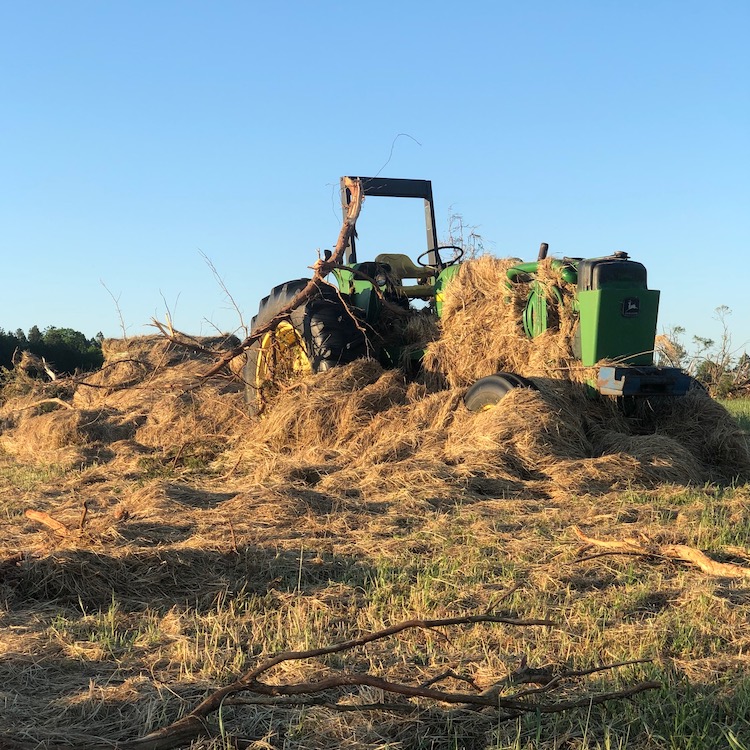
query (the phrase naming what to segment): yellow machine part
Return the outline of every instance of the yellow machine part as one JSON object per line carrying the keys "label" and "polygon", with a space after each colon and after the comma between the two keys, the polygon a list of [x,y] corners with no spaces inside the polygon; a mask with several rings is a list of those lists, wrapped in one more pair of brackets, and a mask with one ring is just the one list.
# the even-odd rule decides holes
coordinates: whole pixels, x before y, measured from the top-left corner
{"label": "yellow machine part", "polygon": [[312,366],[304,344],[299,334],[292,324],[287,321],[282,321],[277,326],[262,337],[256,365],[256,384],[259,409],[261,410],[265,402],[265,396],[269,388],[292,379],[312,373]]}

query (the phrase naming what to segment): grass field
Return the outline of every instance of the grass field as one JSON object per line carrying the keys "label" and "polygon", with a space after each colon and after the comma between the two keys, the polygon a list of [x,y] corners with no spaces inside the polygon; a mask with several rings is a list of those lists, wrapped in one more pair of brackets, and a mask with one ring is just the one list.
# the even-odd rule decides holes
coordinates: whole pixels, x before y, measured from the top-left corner
{"label": "grass field", "polygon": [[750,399],[736,399],[722,402],[729,412],[734,416],[745,431],[750,435]]}
{"label": "grass field", "polygon": [[[552,626],[518,626],[484,623],[409,632],[319,659],[285,662],[268,675],[269,682],[288,684],[351,672],[417,686],[439,676],[437,688],[467,693],[500,683],[505,697],[542,686],[507,680],[523,663],[548,675],[634,660],[642,663],[565,680],[548,701],[582,700],[582,707],[547,715],[537,712],[501,721],[496,710],[478,711],[426,699],[388,696],[375,686],[359,686],[325,692],[322,705],[264,705],[243,694],[225,702],[206,722],[210,737],[194,741],[192,748],[477,748],[750,749],[750,577],[723,578],[661,555],[605,554],[578,541],[574,527],[599,540],[634,538],[652,548],[679,543],[704,551],[714,560],[750,568],[750,487],[746,485],[634,484],[596,491],[593,484],[561,489],[540,475],[512,482],[478,474],[440,479],[429,466],[404,462],[400,473],[382,464],[379,475],[359,483],[346,466],[338,466],[338,485],[331,479],[337,457],[254,452],[250,460],[227,441],[187,439],[194,426],[169,423],[172,439],[156,447],[153,424],[139,416],[137,441],[128,439],[110,404],[106,449],[96,458],[70,453],[71,437],[31,456],[15,448],[0,454],[1,748],[106,747],[155,731],[190,711],[200,700],[276,651],[313,648],[359,637],[407,619],[470,616],[489,612],[520,619],[550,619]],[[658,681],[659,687],[627,699],[586,706],[587,697],[628,688],[643,681]],[[105,409],[87,403],[75,430],[87,436]],[[72,410],[40,410],[34,429],[51,428],[50,413],[69,426]],[[727,404],[748,429],[750,403]],[[32,508],[63,525],[57,529],[26,514]],[[5,422],[5,436],[20,434],[25,422]],[[183,399],[180,414],[200,408]]]}

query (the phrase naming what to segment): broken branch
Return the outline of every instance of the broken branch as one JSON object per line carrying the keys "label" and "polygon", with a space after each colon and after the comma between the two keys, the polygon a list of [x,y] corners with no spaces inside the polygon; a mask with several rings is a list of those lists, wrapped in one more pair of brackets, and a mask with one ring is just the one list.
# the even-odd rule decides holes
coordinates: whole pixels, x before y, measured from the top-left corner
{"label": "broken branch", "polygon": [[27,509],[24,513],[25,517],[37,522],[51,529],[62,536],[67,536],[69,532],[68,528],[61,522],[51,517],[48,513],[31,509]]}
{"label": "broken branch", "polygon": [[668,545],[659,545],[648,540],[643,544],[633,539],[615,540],[599,540],[586,536],[579,528],[574,526],[573,531],[580,540],[588,545],[605,549],[612,554],[621,554],[660,557],[686,562],[698,568],[706,574],[717,577],[750,579],[750,569],[733,563],[722,563],[715,561],[699,550],[687,545],[676,544]]}
{"label": "broken branch", "polygon": [[[361,210],[364,194],[360,180],[356,178],[348,178],[347,186],[351,194],[351,201],[332,254],[326,259],[319,258],[312,267],[313,275],[307,285],[297,293],[290,303],[274,317],[263,325],[258,327],[236,346],[224,353],[215,364],[202,374],[203,379],[209,378],[224,369],[232,359],[240,355],[267,332],[272,330],[294,310],[310,299],[320,285],[325,283],[324,278],[341,263],[345,250],[354,234],[356,222]],[[166,329],[162,323],[156,326],[163,334]]]}

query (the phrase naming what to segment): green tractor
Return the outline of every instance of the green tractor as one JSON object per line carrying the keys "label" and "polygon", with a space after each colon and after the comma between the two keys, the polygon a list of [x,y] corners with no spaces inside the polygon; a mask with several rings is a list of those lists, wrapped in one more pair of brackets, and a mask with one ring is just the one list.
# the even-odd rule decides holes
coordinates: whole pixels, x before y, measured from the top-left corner
{"label": "green tractor", "polygon": [[[278,384],[299,375],[322,372],[367,356],[378,359],[384,367],[401,367],[409,378],[417,376],[423,351],[408,346],[398,327],[399,312],[439,320],[442,315],[445,289],[461,268],[463,248],[437,244],[431,181],[362,177],[341,179],[342,209],[346,218],[351,198],[347,181],[359,178],[364,195],[423,199],[428,248],[413,260],[405,254],[385,253],[360,263],[353,235],[345,252],[345,266],[334,271],[337,288],[322,286],[315,297],[291,312],[289,316],[253,343],[244,369],[249,410],[258,414]],[[606,257],[546,259],[548,247],[543,243],[536,261],[516,264],[507,270],[508,289],[522,284],[526,295],[521,324],[527,337],[534,338],[555,325],[549,290],[536,279],[541,262],[550,263],[564,283],[575,290],[574,304],[578,320],[571,348],[583,367],[596,369],[588,385],[598,393],[615,397],[683,396],[694,384],[693,379],[679,369],[654,366],[654,357],[659,291],[648,289],[646,268],[621,252]],[[531,381],[515,373],[501,372],[480,379],[469,388],[464,400],[468,409],[478,411],[492,406],[514,387],[535,387]],[[276,317],[310,280],[300,279],[281,284],[262,300],[250,327],[252,331]],[[562,294],[553,287],[551,295]]]}

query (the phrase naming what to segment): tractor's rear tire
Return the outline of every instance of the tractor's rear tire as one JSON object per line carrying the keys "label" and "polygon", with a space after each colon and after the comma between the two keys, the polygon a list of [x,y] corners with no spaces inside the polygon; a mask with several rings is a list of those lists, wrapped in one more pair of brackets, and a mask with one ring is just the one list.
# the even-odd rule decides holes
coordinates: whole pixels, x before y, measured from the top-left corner
{"label": "tractor's rear tire", "polygon": [[539,390],[531,380],[513,373],[500,372],[493,375],[479,379],[470,387],[464,397],[464,403],[467,409],[472,412],[484,411],[494,406],[512,390],[521,387],[535,390]]}
{"label": "tractor's rear tire", "polygon": [[[251,320],[251,332],[270,320],[292,301],[295,295],[306,286],[310,279],[301,279],[289,281],[274,287],[269,294],[261,300],[258,312]],[[246,361],[243,370],[243,378],[246,384],[245,393],[245,398],[248,410],[253,415],[257,414],[261,405],[260,388],[257,381],[258,363],[261,350],[261,340],[255,340],[247,351]]]}
{"label": "tractor's rear tire", "polygon": [[[321,285],[314,297],[290,313],[287,322],[294,330],[302,355],[309,361],[310,369],[313,373],[323,372],[335,366],[344,365],[366,355],[368,344],[360,322],[342,301],[335,289]],[[264,406],[263,388],[266,384],[261,358],[269,354],[263,350],[264,338],[253,343],[248,351],[244,372],[247,406],[251,414],[258,414]],[[308,283],[310,279],[300,279],[287,282],[276,287],[261,301],[258,313],[251,321],[251,332],[277,316]]]}

